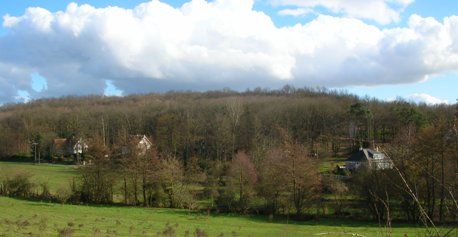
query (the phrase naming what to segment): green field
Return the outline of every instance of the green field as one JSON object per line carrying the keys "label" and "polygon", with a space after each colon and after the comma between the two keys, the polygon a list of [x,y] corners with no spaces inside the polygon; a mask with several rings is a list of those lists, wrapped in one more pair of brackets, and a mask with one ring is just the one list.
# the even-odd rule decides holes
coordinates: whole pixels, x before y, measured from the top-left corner
{"label": "green field", "polygon": [[[16,174],[20,173],[24,173],[32,175],[30,180],[37,185],[42,184],[47,184],[49,188],[51,193],[55,194],[57,192],[64,190],[69,190],[70,183],[72,182],[73,178],[77,176],[77,170],[76,166],[70,165],[60,165],[43,163],[39,165],[37,165],[30,163],[8,162],[0,162],[0,179],[7,177],[12,177]],[[40,192],[40,187],[36,187],[37,191]]]}
{"label": "green field", "polygon": [[[200,229],[210,236],[339,236],[339,233],[355,234],[366,236],[387,236],[385,230],[374,223],[358,222],[348,220],[330,219],[324,219],[319,222],[313,221],[296,223],[292,222],[286,223],[286,219],[269,221],[267,217],[260,216],[212,215],[206,215],[188,212],[184,210],[97,206],[89,206],[67,205],[18,200],[4,197],[0,197],[0,236],[57,236],[59,231],[66,229],[74,234],[65,236],[156,236],[160,233],[166,232],[167,224],[170,228],[168,234],[174,232],[174,235],[158,235],[162,236],[194,236],[196,229]],[[424,229],[410,226],[394,225],[391,236],[422,236]]]}
{"label": "green field", "polygon": [[[270,219],[265,216],[243,216],[232,214],[207,215],[198,213],[189,212],[185,210],[141,208],[113,206],[100,206],[68,205],[29,201],[0,197],[0,236],[58,236],[59,231],[64,232],[61,236],[188,236],[204,237],[209,236],[253,236],[352,236],[349,234],[357,234],[361,236],[388,236],[386,229],[373,222],[365,222],[342,219],[322,218],[318,221],[294,222],[283,217]],[[0,178],[11,176],[19,172],[33,173],[31,180],[36,183],[47,183],[53,193],[69,189],[69,184],[77,174],[77,168],[73,166],[42,164],[37,165],[22,163],[0,162]],[[409,225],[403,225],[394,223],[389,236],[425,236],[425,229]],[[199,235],[195,235],[196,229],[204,230]],[[452,236],[457,236],[458,232],[455,229]]]}

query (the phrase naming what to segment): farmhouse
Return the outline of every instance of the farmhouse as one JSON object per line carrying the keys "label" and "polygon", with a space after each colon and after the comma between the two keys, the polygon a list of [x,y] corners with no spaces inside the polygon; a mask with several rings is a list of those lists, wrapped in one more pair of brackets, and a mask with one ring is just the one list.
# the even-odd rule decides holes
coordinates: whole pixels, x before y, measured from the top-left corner
{"label": "farmhouse", "polygon": [[393,166],[392,162],[384,156],[386,155],[381,152],[374,150],[365,148],[361,148],[358,152],[351,154],[346,161],[346,165],[345,165],[348,170],[355,170],[362,166],[366,166],[378,170],[387,169],[391,169]]}
{"label": "farmhouse", "polygon": [[[132,147],[136,150],[138,155],[144,155],[146,154],[148,150],[150,150],[153,144],[152,143],[147,137],[146,135],[131,135],[129,136],[131,147]],[[125,155],[129,153],[129,148],[126,146],[122,148],[122,154]]]}
{"label": "farmhouse", "polygon": [[88,147],[87,143],[82,139],[81,138],[77,139],[76,137],[73,137],[69,139],[65,138],[54,138],[53,143],[52,152],[54,156],[63,156],[80,155],[87,151]]}

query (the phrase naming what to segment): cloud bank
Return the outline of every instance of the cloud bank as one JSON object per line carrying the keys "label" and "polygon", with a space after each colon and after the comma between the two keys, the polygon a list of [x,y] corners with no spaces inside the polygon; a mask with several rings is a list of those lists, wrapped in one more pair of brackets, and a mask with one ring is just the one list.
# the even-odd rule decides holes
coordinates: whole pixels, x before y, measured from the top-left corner
{"label": "cloud bank", "polygon": [[348,17],[372,20],[381,24],[386,24],[399,21],[401,12],[415,0],[350,0],[352,1],[344,0],[271,0],[272,4],[283,6],[292,6],[296,8],[292,9],[286,9],[279,12],[280,14],[287,15],[298,16],[309,13],[314,9],[321,7],[336,14],[342,14]]}
{"label": "cloud bank", "polygon": [[[3,26],[10,29],[8,33],[0,37],[0,102],[14,101],[19,91],[26,92],[33,98],[67,95],[103,94],[108,83],[125,94],[176,89],[202,90],[228,87],[239,89],[258,86],[271,88],[283,85],[342,87],[356,85],[378,85],[419,82],[439,73],[454,71],[458,68],[458,17],[453,16],[440,20],[411,15],[408,26],[403,28],[381,29],[354,18],[319,15],[310,22],[289,27],[277,27],[269,16],[262,12],[253,10],[253,0],[216,0],[212,2],[193,0],[177,8],[155,0],[138,5],[133,9],[125,9],[117,7],[95,8],[89,5],[69,4],[65,11],[53,12],[40,8],[28,8],[22,16],[3,16]],[[31,76],[37,74],[46,79],[44,89],[36,90]],[[284,2],[310,2],[309,1],[282,1]],[[408,0],[396,2],[408,4]]]}
{"label": "cloud bank", "polygon": [[421,93],[417,93],[410,95],[406,98],[408,101],[412,101],[415,103],[424,103],[428,105],[433,105],[448,104],[450,103],[446,100],[442,100],[440,99],[427,94]]}

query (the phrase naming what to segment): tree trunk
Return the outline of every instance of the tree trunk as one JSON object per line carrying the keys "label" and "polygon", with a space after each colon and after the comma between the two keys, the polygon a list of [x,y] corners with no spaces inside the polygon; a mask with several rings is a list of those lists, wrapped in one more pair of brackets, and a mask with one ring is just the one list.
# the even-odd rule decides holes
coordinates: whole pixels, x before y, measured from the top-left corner
{"label": "tree trunk", "polygon": [[142,182],[142,187],[143,201],[143,205],[148,205],[147,201],[146,188],[147,184],[146,186],[146,175],[147,174],[143,173]]}
{"label": "tree trunk", "polygon": [[127,180],[126,177],[123,178],[124,184],[124,203],[127,204],[128,204],[128,198],[127,200],[128,196],[127,184]]}
{"label": "tree trunk", "polygon": [[443,211],[444,207],[445,191],[445,180],[444,155],[443,149],[442,148],[441,157],[441,188],[440,197],[439,216],[439,220],[442,224],[443,222]]}

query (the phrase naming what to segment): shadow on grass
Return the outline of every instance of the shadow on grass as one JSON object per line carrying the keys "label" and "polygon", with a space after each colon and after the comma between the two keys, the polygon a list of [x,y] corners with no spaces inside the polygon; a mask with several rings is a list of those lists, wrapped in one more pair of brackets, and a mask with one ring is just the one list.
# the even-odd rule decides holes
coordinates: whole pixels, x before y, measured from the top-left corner
{"label": "shadow on grass", "polygon": [[[384,223],[380,224],[374,221],[334,217],[330,216],[307,220],[295,220],[286,216],[274,216],[272,219],[265,215],[244,215],[232,213],[205,213],[181,209],[156,208],[146,207],[138,207],[121,205],[91,204],[64,204],[41,202],[24,199],[17,199],[27,201],[26,205],[44,207],[50,207],[62,205],[69,206],[75,206],[95,208],[119,210],[120,211],[128,209],[136,209],[157,214],[174,215],[179,219],[181,218],[191,220],[203,220],[217,218],[219,217],[250,222],[254,222],[266,224],[277,224],[282,225],[286,224],[296,226],[313,226],[326,228],[327,227],[363,228],[385,228]],[[392,229],[403,228],[411,228],[420,230],[426,227],[419,224],[402,222],[393,222]],[[458,231],[456,226],[443,226],[438,228],[450,229],[454,233]]]}
{"label": "shadow on grass", "polygon": [[[40,202],[40,203],[30,201],[33,203],[29,203],[26,205],[35,206],[50,207],[52,207],[56,205],[57,204],[51,203],[44,203]],[[22,199],[25,201],[29,201],[30,200]]]}
{"label": "shadow on grass", "polygon": [[[360,228],[385,228],[384,223],[380,224],[374,221],[368,220],[351,219],[342,217],[320,217],[319,219],[301,220],[295,220],[291,218],[284,216],[276,216],[273,218],[269,218],[268,216],[260,215],[249,215],[227,214],[210,214],[209,216],[213,218],[221,217],[238,219],[242,219],[253,222],[269,224],[285,224],[301,226],[310,226],[333,227]],[[414,223],[398,222],[393,222],[391,228],[395,229],[398,228],[424,228],[424,226]],[[448,228],[445,225],[444,228]]]}

